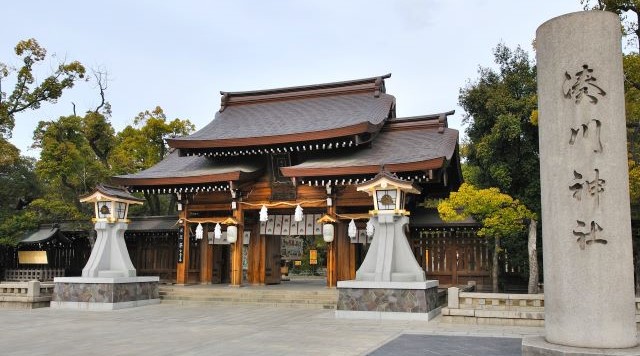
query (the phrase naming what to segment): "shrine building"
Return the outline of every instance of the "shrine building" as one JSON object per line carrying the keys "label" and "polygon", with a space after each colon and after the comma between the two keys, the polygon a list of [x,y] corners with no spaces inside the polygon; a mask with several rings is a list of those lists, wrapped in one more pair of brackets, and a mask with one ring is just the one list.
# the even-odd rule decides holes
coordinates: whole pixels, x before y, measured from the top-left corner
{"label": "shrine building", "polygon": [[147,226],[147,237],[128,247],[139,274],[160,275],[164,279],[180,284],[206,283],[251,284],[275,284],[281,282],[281,265],[294,268],[303,253],[318,240],[322,243],[322,223],[333,224],[333,236],[326,236],[317,267],[326,267],[326,285],[333,288],[339,280],[353,279],[368,247],[366,226],[373,203],[368,193],[356,191],[355,186],[372,178],[382,171],[422,187],[422,193],[407,200],[404,204],[410,215],[409,237],[417,259],[430,279],[439,279],[441,285],[466,284],[468,279],[490,286],[487,245],[475,236],[475,223],[442,224],[434,207],[424,203],[447,197],[449,192],[457,190],[462,181],[459,152],[459,132],[447,126],[447,119],[454,111],[413,117],[396,117],[396,98],[386,92],[385,82],[391,75],[340,82],[242,92],[221,92],[220,109],[209,124],[193,134],[166,140],[173,151],[155,166],[138,173],[113,177],[112,183],[125,186],[132,192],[145,192],[153,194],[176,194],[180,216],[155,233],[152,225]]}

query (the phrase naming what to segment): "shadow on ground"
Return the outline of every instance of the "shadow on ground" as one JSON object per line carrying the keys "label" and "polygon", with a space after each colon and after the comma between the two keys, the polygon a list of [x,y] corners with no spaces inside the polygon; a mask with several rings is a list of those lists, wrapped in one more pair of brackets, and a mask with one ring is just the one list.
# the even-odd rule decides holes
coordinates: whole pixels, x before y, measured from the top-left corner
{"label": "shadow on ground", "polygon": [[521,349],[522,339],[518,338],[507,338],[485,337],[428,335],[417,335],[403,334],[369,354],[370,355],[442,355],[459,356],[463,355],[468,356],[514,356],[521,355]]}

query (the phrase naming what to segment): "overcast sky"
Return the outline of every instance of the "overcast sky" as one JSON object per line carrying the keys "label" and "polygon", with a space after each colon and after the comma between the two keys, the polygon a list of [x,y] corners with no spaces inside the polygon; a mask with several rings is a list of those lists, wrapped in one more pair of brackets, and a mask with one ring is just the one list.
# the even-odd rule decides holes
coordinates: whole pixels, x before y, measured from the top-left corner
{"label": "overcast sky", "polygon": [[[219,91],[243,91],[348,80],[393,73],[387,81],[387,92],[397,97],[397,116],[409,116],[457,110],[449,125],[460,130],[464,112],[457,106],[459,89],[477,77],[478,66],[493,66],[492,50],[500,41],[511,47],[520,45],[534,57],[531,45],[537,27],[548,19],[567,13],[581,10],[579,0],[388,0],[187,1],[32,1],[6,1],[1,7],[0,62],[20,66],[12,48],[20,39],[35,38],[55,57],[47,62],[46,69],[63,59],[80,61],[88,67],[106,70],[109,75],[107,98],[113,109],[112,123],[117,131],[130,124],[138,112],[160,105],[169,118],[190,119],[199,130],[212,119],[220,104]],[[37,156],[38,152],[29,148],[35,126],[39,120],[51,120],[72,113],[72,101],[80,113],[97,106],[99,96],[94,83],[78,83],[54,105],[43,105],[40,110],[18,114],[12,141],[26,155]],[[10,89],[5,80],[3,90]]]}

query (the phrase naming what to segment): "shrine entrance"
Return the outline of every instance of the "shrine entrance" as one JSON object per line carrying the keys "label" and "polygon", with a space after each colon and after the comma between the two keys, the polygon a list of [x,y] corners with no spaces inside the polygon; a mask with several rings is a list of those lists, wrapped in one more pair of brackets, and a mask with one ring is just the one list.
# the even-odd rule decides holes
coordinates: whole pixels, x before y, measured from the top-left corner
{"label": "shrine entrance", "polygon": [[225,284],[230,284],[231,262],[231,252],[230,245],[226,244],[215,244],[213,248],[213,264],[212,279],[212,283],[216,284],[220,283]]}
{"label": "shrine entrance", "polygon": [[268,284],[293,283],[305,277],[312,277],[317,278],[326,274],[326,244],[322,240],[322,226],[316,222],[323,215],[319,214],[304,214],[302,221],[296,222],[293,214],[269,214],[267,222],[256,222],[252,227],[248,244],[247,263],[247,283],[252,284]]}

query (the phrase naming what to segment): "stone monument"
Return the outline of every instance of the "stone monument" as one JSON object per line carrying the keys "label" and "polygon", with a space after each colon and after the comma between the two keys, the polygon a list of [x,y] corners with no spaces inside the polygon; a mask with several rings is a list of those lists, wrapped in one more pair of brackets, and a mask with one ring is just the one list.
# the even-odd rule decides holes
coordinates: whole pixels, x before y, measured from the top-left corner
{"label": "stone monument", "polygon": [[427,281],[424,272],[416,260],[405,235],[405,229],[409,222],[409,212],[404,209],[405,195],[409,193],[414,194],[420,193],[420,188],[409,182],[401,180],[385,171],[381,171],[375,178],[358,186],[356,190],[368,192],[374,199],[374,210],[370,212],[374,230],[373,240],[362,264],[356,273],[356,280],[338,282],[339,298],[335,316],[340,318],[407,319],[429,320],[438,314],[440,310],[437,306],[437,294],[438,280]]}
{"label": "stone monument", "polygon": [[87,263],[82,272],[82,277],[54,277],[54,290],[50,307],[57,308],[95,310],[111,310],[160,303],[158,288],[159,277],[136,277],[136,271],[130,259],[124,239],[124,234],[129,221],[127,217],[129,204],[142,204],[143,200],[135,197],[122,188],[99,185],[94,193],[84,197],[79,201],[94,203],[95,216],[93,220],[97,234],[97,238]]}
{"label": "stone monument", "polygon": [[603,354],[638,355],[636,324],[627,164],[627,157],[620,21],[614,13],[599,11],[587,11],[565,15],[547,21],[538,28],[536,39],[539,115],[545,303],[545,338],[528,338],[523,341],[523,355]]}

